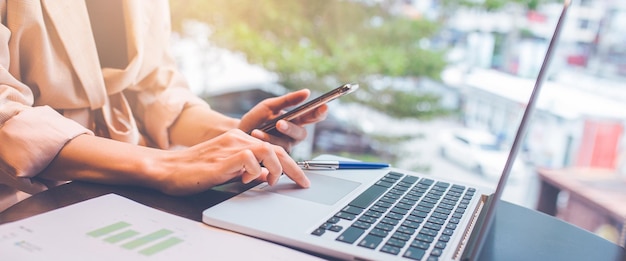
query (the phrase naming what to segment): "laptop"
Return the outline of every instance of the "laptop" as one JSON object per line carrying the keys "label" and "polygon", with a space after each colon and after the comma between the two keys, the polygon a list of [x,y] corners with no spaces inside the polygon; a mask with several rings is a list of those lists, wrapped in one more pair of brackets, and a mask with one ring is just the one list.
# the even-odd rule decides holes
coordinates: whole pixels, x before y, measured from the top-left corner
{"label": "laptop", "polygon": [[495,191],[474,187],[449,180],[440,180],[421,174],[394,168],[359,170],[309,170],[305,171],[311,182],[310,189],[301,189],[284,175],[275,186],[261,184],[203,211],[202,220],[206,224],[267,240],[330,258],[356,260],[477,260],[494,218],[497,206],[523,139],[557,41],[559,36],[570,1],[565,0],[564,6],[546,53],[503,171]]}

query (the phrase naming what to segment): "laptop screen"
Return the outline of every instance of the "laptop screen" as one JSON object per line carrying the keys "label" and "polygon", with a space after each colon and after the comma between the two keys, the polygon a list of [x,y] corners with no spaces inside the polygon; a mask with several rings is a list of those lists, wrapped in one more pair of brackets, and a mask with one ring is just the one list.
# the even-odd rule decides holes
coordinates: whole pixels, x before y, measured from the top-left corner
{"label": "laptop screen", "polygon": [[492,197],[487,202],[485,209],[485,213],[484,220],[481,225],[475,230],[474,244],[467,248],[468,252],[465,258],[467,260],[478,260],[481,249],[487,238],[490,229],[495,217],[496,207],[501,198],[505,188],[506,184],[509,180],[514,163],[524,141],[529,123],[533,114],[538,97],[545,80],[549,65],[554,53],[554,49],[558,42],[568,8],[570,4],[570,0],[565,0],[562,11],[555,28],[538,75],[529,100],[525,109],[506,162],[496,189]]}

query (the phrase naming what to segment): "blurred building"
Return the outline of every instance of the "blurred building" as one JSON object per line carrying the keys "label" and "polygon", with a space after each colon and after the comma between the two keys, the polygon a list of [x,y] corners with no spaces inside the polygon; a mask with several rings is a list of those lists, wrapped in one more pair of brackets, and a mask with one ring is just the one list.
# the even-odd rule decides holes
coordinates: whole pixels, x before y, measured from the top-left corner
{"label": "blurred building", "polygon": [[[626,104],[586,90],[575,88],[559,82],[547,81],[541,91],[523,148],[522,155],[536,166],[558,168],[575,166],[601,168],[619,170],[625,163],[622,155],[626,152],[625,142]],[[487,130],[502,137],[511,145],[534,83],[534,79],[526,79],[493,70],[474,70],[466,79],[463,89],[465,99],[464,106],[464,122],[467,126]]]}
{"label": "blurred building", "polygon": [[[457,6],[452,10],[447,10],[436,0],[404,0],[395,5],[396,12],[415,19],[427,19],[445,22],[444,29],[437,40],[455,51],[455,56],[450,61],[454,63],[460,63],[472,68],[496,68],[523,77],[533,78],[539,69],[543,55],[538,55],[545,51],[563,5],[557,1],[538,6],[537,10],[526,10],[524,6],[513,4],[508,5],[497,11],[489,11],[478,8],[461,8]],[[616,0],[581,0],[574,2],[568,14],[567,22],[563,31],[558,55],[552,71],[558,71],[564,68],[581,68],[596,75],[611,78],[626,78],[626,20],[626,1]],[[483,3],[479,0],[475,0],[476,3]]]}
{"label": "blurred building", "polygon": [[[543,90],[522,153],[530,161],[540,166],[556,168],[570,166],[623,169],[624,135],[624,124],[626,120],[626,87],[618,82],[626,78],[626,1],[616,0],[582,0],[572,2],[562,34],[548,73],[549,80]],[[462,105],[464,125],[487,130],[510,141],[515,135],[520,119],[562,9],[562,3],[557,1],[538,6],[536,10],[528,10],[524,7],[516,4],[507,5],[496,11],[457,6],[452,10],[443,10],[438,1],[408,1],[399,1],[403,14],[416,19],[437,19],[445,22],[444,29],[436,41],[450,49],[449,59],[451,68],[460,69],[452,78],[449,70],[445,72],[443,77],[447,84],[458,86],[464,98]]]}

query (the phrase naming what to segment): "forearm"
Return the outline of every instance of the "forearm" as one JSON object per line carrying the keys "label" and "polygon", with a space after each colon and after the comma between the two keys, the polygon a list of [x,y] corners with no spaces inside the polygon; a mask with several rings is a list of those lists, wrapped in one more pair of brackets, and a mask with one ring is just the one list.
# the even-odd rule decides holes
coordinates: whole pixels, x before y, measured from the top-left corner
{"label": "forearm", "polygon": [[159,150],[135,145],[104,138],[88,135],[80,135],[67,143],[51,163],[38,177],[45,179],[62,181],[69,180],[80,180],[101,183],[135,185],[159,189],[158,182],[163,176],[164,171],[154,164],[166,156],[167,152]]}
{"label": "forearm", "polygon": [[[247,182],[255,179],[266,180],[274,185],[283,172],[301,186],[308,187],[310,183],[302,171],[282,148],[254,138],[239,130],[231,130],[213,139],[185,149],[172,151],[155,149],[88,135],[79,135],[64,146],[46,170],[39,174],[38,178],[53,180],[81,180],[99,183],[132,185],[153,188],[170,195],[186,195],[200,192],[238,177]],[[258,162],[263,162],[263,169]]]}
{"label": "forearm", "polygon": [[208,106],[193,106],[184,110],[174,123],[169,130],[170,142],[174,145],[192,146],[201,142],[211,139],[220,135],[229,130],[237,128],[240,120],[232,118],[210,109]]}

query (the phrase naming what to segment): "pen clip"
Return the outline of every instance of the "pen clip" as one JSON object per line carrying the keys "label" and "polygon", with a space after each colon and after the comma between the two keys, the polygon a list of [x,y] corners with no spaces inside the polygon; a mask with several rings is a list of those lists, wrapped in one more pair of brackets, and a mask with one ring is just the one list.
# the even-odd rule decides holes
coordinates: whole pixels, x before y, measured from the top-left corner
{"label": "pen clip", "polygon": [[309,170],[335,170],[339,167],[338,166],[336,161],[304,161],[300,162],[296,162],[301,168]]}

